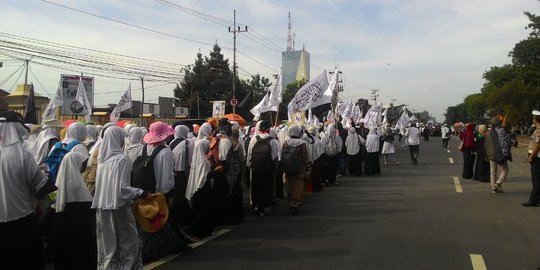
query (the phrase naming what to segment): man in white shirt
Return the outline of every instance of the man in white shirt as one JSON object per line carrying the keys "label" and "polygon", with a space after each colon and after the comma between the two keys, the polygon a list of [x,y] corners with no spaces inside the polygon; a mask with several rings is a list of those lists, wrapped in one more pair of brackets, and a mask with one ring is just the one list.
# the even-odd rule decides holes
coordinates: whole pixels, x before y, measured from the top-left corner
{"label": "man in white shirt", "polygon": [[410,154],[412,163],[411,164],[417,165],[418,163],[417,158],[418,160],[419,150],[420,138],[421,134],[420,130],[417,128],[416,123],[411,123],[411,126],[406,130],[405,135],[409,149]]}
{"label": "man in white shirt", "polygon": [[444,125],[441,130],[441,134],[443,142],[443,148],[448,148],[448,144],[450,137],[450,131],[451,133],[449,126],[448,128],[448,124],[444,124]]}

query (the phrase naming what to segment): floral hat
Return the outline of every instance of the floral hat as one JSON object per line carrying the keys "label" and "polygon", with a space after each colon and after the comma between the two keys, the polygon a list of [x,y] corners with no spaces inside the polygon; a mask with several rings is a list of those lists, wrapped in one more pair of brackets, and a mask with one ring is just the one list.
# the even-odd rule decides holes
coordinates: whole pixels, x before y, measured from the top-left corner
{"label": "floral hat", "polygon": [[174,129],[164,122],[158,121],[151,124],[149,129],[149,133],[144,136],[143,141],[148,144],[152,144],[160,142],[164,140],[168,137],[175,134]]}

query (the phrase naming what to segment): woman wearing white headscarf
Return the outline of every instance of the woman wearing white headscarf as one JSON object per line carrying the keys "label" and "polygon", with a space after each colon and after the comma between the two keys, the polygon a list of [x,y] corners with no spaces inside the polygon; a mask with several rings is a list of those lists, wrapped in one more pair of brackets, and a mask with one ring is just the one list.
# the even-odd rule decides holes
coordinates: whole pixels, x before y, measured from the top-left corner
{"label": "woman wearing white headscarf", "polygon": [[140,155],[144,145],[142,142],[143,140],[143,132],[141,129],[137,128],[132,128],[129,132],[127,141],[129,144],[124,147],[124,154],[133,162],[134,162],[136,158]]}
{"label": "woman wearing white headscarf", "polygon": [[56,182],[57,189],[55,224],[55,269],[73,269],[73,265],[77,265],[77,269],[96,269],[97,258],[96,241],[94,234],[95,211],[91,209],[92,200],[92,196],[87,188],[80,171],[83,163],[86,159],[86,155],[76,152],[70,152],[65,155],[60,166]]}
{"label": "woman wearing white headscarf", "polygon": [[197,141],[199,140],[208,139],[210,136],[212,131],[212,127],[209,122],[204,122],[200,127],[198,131],[196,139]]}
{"label": "woman wearing white headscarf", "polygon": [[116,126],[111,126],[105,130],[99,152],[96,182],[96,190],[92,205],[92,209],[97,209],[96,217],[98,261],[98,269],[143,269],[139,246],[139,240],[136,223],[131,208],[134,198],[147,196],[142,189],[130,187],[132,164],[123,153],[122,147],[125,137],[124,130]]}
{"label": "woman wearing white headscarf", "polygon": [[43,164],[51,150],[54,146],[55,143],[60,141],[59,137],[60,137],[59,133],[62,128],[63,127],[59,121],[55,120],[48,120],[50,121],[45,121],[43,127],[42,125],[42,130],[36,139],[31,152],[33,153],[35,159],[38,164]]}
{"label": "woman wearing white headscarf", "polygon": [[2,248],[2,269],[44,269],[43,250],[38,225],[38,221],[35,214],[37,196],[41,196],[49,191],[47,178],[38,167],[30,152],[23,148],[21,139],[28,131],[23,124],[23,117],[18,113],[10,111],[0,112],[0,187],[0,224],[0,236]]}
{"label": "woman wearing white headscarf", "polygon": [[192,158],[193,154],[194,144],[193,140],[186,139],[189,132],[189,127],[182,125],[175,126],[175,139],[171,142],[170,147],[171,147],[174,161],[175,181],[175,189],[174,212],[174,220],[177,225],[185,223],[189,208],[189,204],[185,197]]}
{"label": "woman wearing white headscarf", "polygon": [[388,155],[392,155],[394,163],[397,165],[400,162],[397,162],[395,157],[394,136],[390,127],[386,127],[383,137],[383,142],[384,140],[383,147],[381,152],[383,155],[384,161],[384,165],[388,165]]}
{"label": "woman wearing white headscarf", "polygon": [[300,154],[299,156],[303,163],[296,174],[285,173],[285,177],[288,189],[287,193],[288,197],[288,207],[292,214],[297,214],[299,208],[303,204],[306,180],[309,179],[311,171],[311,164],[309,158],[306,141],[302,139],[303,133],[303,128],[299,125],[294,125],[289,128],[290,138],[285,143],[283,147],[285,149],[289,147],[296,148],[295,152]]}
{"label": "woman wearing white headscarf", "polygon": [[366,149],[367,153],[365,161],[365,175],[373,175],[380,174],[379,152],[380,136],[377,132],[377,128],[371,128],[367,136],[366,141]]}
{"label": "woman wearing white headscarf", "polygon": [[83,143],[86,146],[87,150],[90,150],[96,142],[96,140],[98,136],[98,129],[93,125],[87,125],[86,127],[87,131],[87,135],[86,138]]}
{"label": "woman wearing white headscarf", "polygon": [[189,201],[193,218],[186,230],[190,234],[200,238],[203,238],[211,234],[216,226],[217,222],[213,197],[212,173],[210,164],[206,157],[209,150],[210,141],[203,139],[196,141],[193,152],[192,162],[185,195],[185,198]]}
{"label": "woman wearing white headscarf", "polygon": [[361,149],[361,145],[365,145],[365,140],[360,136],[356,133],[356,129],[353,127],[349,127],[347,136],[345,144],[348,158],[348,165],[349,173],[354,176],[358,176],[362,175],[362,160],[361,156],[362,154]]}
{"label": "woman wearing white headscarf", "polygon": [[336,178],[338,163],[338,153],[340,153],[342,149],[342,140],[340,136],[336,136],[335,124],[332,123],[328,125],[322,138],[323,145],[324,149],[324,153],[327,157],[327,164],[328,162],[326,180],[326,185],[330,186],[336,184]]}
{"label": "woman wearing white headscarf", "polygon": [[67,130],[65,138],[62,141],[63,144],[68,144],[74,141],[78,141],[79,143],[72,148],[70,152],[78,152],[83,154],[87,156],[87,158],[89,154],[88,151],[82,142],[86,139],[87,134],[87,130],[85,126],[79,122],[75,122],[68,127]]}
{"label": "woman wearing white headscarf", "polygon": [[[273,191],[275,174],[277,173],[278,164],[278,141],[270,136],[270,123],[267,121],[259,121],[256,126],[256,130],[253,137],[252,136],[248,150],[246,165],[250,166],[251,198],[254,211],[262,216],[271,214],[272,209],[274,202],[274,196]],[[268,149],[263,146],[267,143],[270,153],[259,151],[259,149],[263,150]],[[256,164],[264,164],[263,168],[254,168],[252,165],[258,166]],[[265,160],[269,163],[264,162]]]}

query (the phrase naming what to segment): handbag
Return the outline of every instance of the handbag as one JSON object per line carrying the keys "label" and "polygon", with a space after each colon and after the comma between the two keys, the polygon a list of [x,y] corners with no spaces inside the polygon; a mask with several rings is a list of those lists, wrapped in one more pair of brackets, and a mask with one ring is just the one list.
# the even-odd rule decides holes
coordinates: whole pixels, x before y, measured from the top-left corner
{"label": "handbag", "polygon": [[463,142],[461,142],[457,148],[459,151],[463,152]]}

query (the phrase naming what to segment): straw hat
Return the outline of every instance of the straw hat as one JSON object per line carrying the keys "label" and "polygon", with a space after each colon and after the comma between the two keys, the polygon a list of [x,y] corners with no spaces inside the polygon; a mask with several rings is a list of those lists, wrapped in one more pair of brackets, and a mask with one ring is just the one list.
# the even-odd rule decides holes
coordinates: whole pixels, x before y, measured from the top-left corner
{"label": "straw hat", "polygon": [[163,122],[159,121],[155,122],[150,125],[149,133],[144,136],[143,141],[148,144],[153,144],[165,140],[167,137],[175,134],[174,129],[173,129],[167,124]]}
{"label": "straw hat", "polygon": [[165,196],[163,193],[157,193],[152,195],[151,193],[150,198],[146,198],[138,201],[134,203],[133,210],[135,218],[142,230],[146,232],[151,233],[158,231],[164,226],[168,219],[169,213]]}

